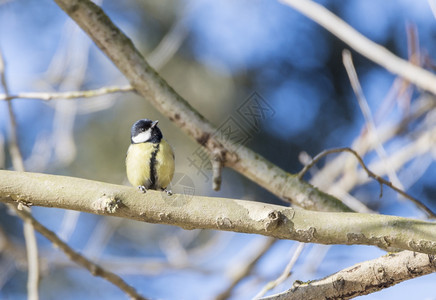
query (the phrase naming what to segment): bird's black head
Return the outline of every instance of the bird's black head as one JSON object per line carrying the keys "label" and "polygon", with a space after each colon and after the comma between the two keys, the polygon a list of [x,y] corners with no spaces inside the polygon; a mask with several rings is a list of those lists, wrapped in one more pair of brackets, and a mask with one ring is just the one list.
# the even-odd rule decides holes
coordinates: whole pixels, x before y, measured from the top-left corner
{"label": "bird's black head", "polygon": [[148,119],[141,119],[134,123],[131,129],[131,143],[135,144],[148,142],[155,143],[159,143],[163,137],[161,132],[157,125],[158,121],[152,121]]}

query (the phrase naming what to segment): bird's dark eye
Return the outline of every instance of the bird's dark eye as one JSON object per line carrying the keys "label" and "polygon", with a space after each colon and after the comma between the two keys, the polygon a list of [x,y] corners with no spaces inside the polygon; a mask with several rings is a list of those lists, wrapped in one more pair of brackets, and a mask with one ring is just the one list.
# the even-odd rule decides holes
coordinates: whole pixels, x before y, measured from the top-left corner
{"label": "bird's dark eye", "polygon": [[144,132],[145,130],[145,128],[141,128],[141,131]]}

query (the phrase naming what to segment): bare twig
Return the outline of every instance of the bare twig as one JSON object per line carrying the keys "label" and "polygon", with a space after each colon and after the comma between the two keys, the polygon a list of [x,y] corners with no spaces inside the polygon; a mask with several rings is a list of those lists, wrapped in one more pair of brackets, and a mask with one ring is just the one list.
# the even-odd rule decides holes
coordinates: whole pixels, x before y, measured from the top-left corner
{"label": "bare twig", "polygon": [[0,133],[0,169],[4,169],[5,167],[5,153],[4,149],[5,139],[2,133]]}
{"label": "bare twig", "polygon": [[19,93],[14,95],[0,94],[0,100],[10,100],[18,98],[21,99],[36,99],[46,101],[57,99],[70,99],[85,98],[101,96],[106,94],[124,92],[133,92],[135,91],[133,87],[129,85],[123,86],[109,86],[93,90],[81,91],[57,92],[48,93],[42,92],[29,92]]}
{"label": "bare twig", "polygon": [[382,185],[385,185],[389,187],[414,203],[422,210],[426,212],[429,218],[436,218],[436,214],[432,212],[433,211],[420,201],[395,186],[390,182],[381,177],[369,170],[358,153],[354,150],[350,148],[347,147],[343,148],[336,148],[323,151],[314,157],[312,161],[303,168],[298,174],[298,178],[302,178],[306,172],[322,158],[327,155],[333,153],[344,152],[348,152],[354,155],[357,159],[362,167],[368,175],[376,180],[380,183],[380,197],[382,197]]}
{"label": "bare twig", "polygon": [[45,227],[40,223],[32,216],[28,212],[24,211],[16,210],[17,214],[23,219],[31,223],[38,232],[45,237],[57,247],[61,249],[70,259],[83,267],[89,271],[92,275],[101,277],[105,279],[121,289],[122,290],[133,299],[146,299],[137,292],[134,288],[129,285],[120,277],[113,273],[106,270],[100,266],[87,259],[76,252],[59,238],[56,234]]}
{"label": "bare twig", "polygon": [[[23,230],[26,243],[26,249],[28,260],[28,270],[29,270],[27,286],[28,292],[28,300],[35,300],[39,299],[38,293],[39,279],[39,271],[38,248],[33,224],[24,219]],[[30,214],[30,208],[24,208],[21,210],[26,211]]]}
{"label": "bare twig", "polygon": [[433,14],[435,17],[436,19],[436,0],[428,0],[428,2]]}
{"label": "bare twig", "polygon": [[188,7],[183,10],[181,14],[166,35],[162,39],[158,45],[154,48],[152,52],[148,54],[146,58],[152,67],[156,69],[161,69],[174,55],[180,47],[188,32],[186,25],[186,18],[184,15],[186,11],[190,9],[191,2],[188,2]]}
{"label": "bare twig", "polygon": [[[27,253],[28,267],[28,279],[27,284],[28,296],[28,300],[38,300],[39,271],[38,252],[38,248],[34,229],[32,224],[24,220],[23,229]],[[10,135],[9,150],[12,158],[12,162],[14,169],[21,172],[25,171],[23,159],[18,143],[16,118],[14,113],[11,100],[7,100],[10,125]],[[3,87],[5,95],[9,95],[9,91],[5,73],[5,64],[2,51],[0,51],[0,71],[1,83]],[[25,210],[30,214],[30,208],[21,208]],[[12,209],[17,210],[17,209],[14,205],[10,205]]]}
{"label": "bare twig", "polygon": [[351,52],[348,50],[343,50],[343,63],[346,69],[351,85],[356,96],[358,102],[366,123],[367,131],[370,136],[370,140],[375,144],[376,151],[380,158],[383,163],[387,173],[391,181],[401,189],[405,189],[404,188],[397,175],[392,169],[386,162],[387,154],[379,138],[375,124],[372,116],[371,111],[360,84],[352,59]]}
{"label": "bare twig", "polygon": [[[24,167],[22,155],[18,144],[17,135],[17,126],[14,111],[13,113],[12,101],[7,101],[9,117],[10,126],[9,131],[10,129],[9,144],[9,149],[12,159],[12,163],[15,170],[20,171],[24,171]],[[2,52],[0,50],[0,69],[1,83],[3,87],[5,95],[9,95],[9,91],[7,82],[5,74],[5,64]]]}
{"label": "bare twig", "polygon": [[273,281],[270,282],[266,285],[263,288],[254,298],[254,299],[258,299],[262,297],[270,290],[276,287],[282,283],[290,276],[291,272],[292,269],[295,264],[300,256],[303,249],[306,244],[304,243],[298,243],[298,245],[294,252],[294,253],[289,262],[279,277]]}
{"label": "bare twig", "polygon": [[359,53],[397,75],[401,76],[417,86],[436,95],[436,76],[430,72],[414,65],[396,56],[385,48],[373,42],[361,34],[335,15],[321,5],[309,0],[279,0],[292,7],[319,24],[343,41]]}
{"label": "bare twig", "polygon": [[264,241],[262,246],[257,248],[256,253],[247,260],[249,261],[244,262],[233,269],[237,272],[233,277],[231,282],[229,286],[221,293],[214,299],[218,300],[228,299],[231,295],[235,287],[245,278],[250,275],[253,269],[257,264],[257,263],[271,248],[278,240],[273,238],[269,238]]}
{"label": "bare twig", "polygon": [[[393,124],[385,124],[378,129],[379,137],[381,142],[385,143],[393,138],[406,128],[411,122],[420,118],[436,107],[436,102],[434,97],[430,95],[424,94],[413,102],[409,114],[403,119],[393,122]],[[330,188],[334,183],[336,179],[343,171],[348,161],[344,158],[348,155],[346,153],[342,153],[330,161],[311,178],[310,182],[321,189],[329,191]],[[352,149],[353,149],[362,156],[369,151],[373,149],[374,145],[370,141],[368,135],[361,135],[352,142]]]}

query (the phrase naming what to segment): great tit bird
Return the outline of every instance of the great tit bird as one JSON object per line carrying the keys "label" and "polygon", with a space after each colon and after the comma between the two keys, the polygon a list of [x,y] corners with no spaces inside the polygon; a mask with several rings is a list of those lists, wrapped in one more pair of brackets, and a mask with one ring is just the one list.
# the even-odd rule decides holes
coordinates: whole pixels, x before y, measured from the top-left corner
{"label": "great tit bird", "polygon": [[157,127],[158,121],[152,121],[148,119],[140,119],[131,127],[131,143],[128,149],[126,159],[126,171],[129,182],[134,186],[137,186],[141,191],[145,193],[147,189],[160,190],[166,191],[169,195],[171,192],[167,188],[173,178],[175,166],[174,157],[174,153],[172,148],[163,137],[161,130]]}

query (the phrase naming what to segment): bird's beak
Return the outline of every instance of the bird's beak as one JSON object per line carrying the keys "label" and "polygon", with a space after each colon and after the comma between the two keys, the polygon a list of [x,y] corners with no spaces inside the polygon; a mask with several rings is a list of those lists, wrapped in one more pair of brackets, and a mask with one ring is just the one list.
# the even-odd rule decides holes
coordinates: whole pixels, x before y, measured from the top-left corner
{"label": "bird's beak", "polygon": [[151,128],[153,128],[158,124],[158,120],[157,120],[153,122],[152,121]]}

